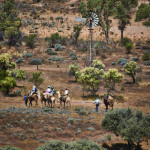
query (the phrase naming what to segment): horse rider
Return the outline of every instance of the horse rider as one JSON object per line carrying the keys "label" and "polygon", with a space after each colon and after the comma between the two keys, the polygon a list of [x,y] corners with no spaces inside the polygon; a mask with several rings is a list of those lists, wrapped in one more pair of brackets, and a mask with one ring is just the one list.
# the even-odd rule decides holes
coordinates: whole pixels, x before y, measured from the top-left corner
{"label": "horse rider", "polygon": [[98,113],[99,110],[98,109],[100,102],[99,98],[97,97],[95,101],[94,100],[94,104],[96,104],[96,110]]}
{"label": "horse rider", "polygon": [[48,86],[47,91],[46,89],[46,93],[50,93],[51,91],[51,86]]}
{"label": "horse rider", "polygon": [[32,90],[30,92],[30,96],[31,96],[35,94],[36,94],[37,90],[36,86],[34,85]]}
{"label": "horse rider", "polygon": [[66,88],[62,96],[64,97],[62,98],[67,98],[69,94],[68,89]]}
{"label": "horse rider", "polygon": [[52,86],[51,89],[50,94],[54,95],[55,90],[54,89]]}

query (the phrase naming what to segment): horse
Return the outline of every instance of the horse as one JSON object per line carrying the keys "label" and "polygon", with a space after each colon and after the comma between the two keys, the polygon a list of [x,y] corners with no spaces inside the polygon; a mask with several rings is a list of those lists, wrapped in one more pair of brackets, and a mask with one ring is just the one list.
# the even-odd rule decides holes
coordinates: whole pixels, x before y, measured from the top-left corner
{"label": "horse", "polygon": [[112,111],[113,109],[114,103],[113,99],[110,95],[106,95],[105,97],[104,95],[104,103],[106,107],[106,112],[108,110],[108,106],[112,107]]}
{"label": "horse", "polygon": [[60,103],[60,107],[62,107],[62,101],[64,104],[64,110],[66,105],[67,108],[68,106],[71,107],[71,98],[69,96],[65,97],[61,96],[60,91],[56,91],[56,93],[58,96]]}
{"label": "horse", "polygon": [[55,104],[55,97],[51,94],[45,93],[41,93],[40,97],[41,95],[41,103],[43,107],[43,100],[45,104],[46,107],[46,103],[47,101],[49,108],[51,103],[51,108],[54,108]]}
{"label": "horse", "polygon": [[32,101],[35,101],[35,106],[38,105],[38,95],[36,94],[32,94],[34,95],[30,95],[25,98],[29,101],[29,108],[31,106],[32,108]]}

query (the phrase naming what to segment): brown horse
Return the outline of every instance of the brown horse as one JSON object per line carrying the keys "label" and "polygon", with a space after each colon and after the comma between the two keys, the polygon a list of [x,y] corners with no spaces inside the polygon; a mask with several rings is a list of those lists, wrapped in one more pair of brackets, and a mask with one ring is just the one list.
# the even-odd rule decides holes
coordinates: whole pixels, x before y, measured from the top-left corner
{"label": "brown horse", "polygon": [[33,95],[26,96],[28,97],[26,98],[29,102],[29,108],[31,106],[32,108],[32,101],[35,101],[35,105],[38,105],[38,98],[37,94],[33,94]]}
{"label": "brown horse", "polygon": [[108,110],[108,106],[112,107],[112,111],[113,109],[114,103],[113,98],[109,95],[105,95],[104,98],[104,103],[106,107],[106,112]]}

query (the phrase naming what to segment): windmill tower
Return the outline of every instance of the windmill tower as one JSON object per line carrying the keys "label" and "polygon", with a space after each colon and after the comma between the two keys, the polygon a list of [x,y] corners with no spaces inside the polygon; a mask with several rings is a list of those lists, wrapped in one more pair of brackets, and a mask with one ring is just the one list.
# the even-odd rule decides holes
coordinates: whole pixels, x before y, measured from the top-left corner
{"label": "windmill tower", "polygon": [[92,42],[93,44],[92,40],[93,42],[92,38],[92,34],[93,32],[91,31],[95,30],[93,28],[97,26],[99,21],[99,19],[97,15],[93,12],[92,13],[91,11],[89,16],[91,17],[86,18],[82,18],[76,17],[75,21],[78,22],[84,22],[85,24],[89,29],[87,30],[89,30],[90,38],[89,54],[90,56],[89,55],[89,60],[88,63],[89,61],[89,66],[91,66],[92,62]]}

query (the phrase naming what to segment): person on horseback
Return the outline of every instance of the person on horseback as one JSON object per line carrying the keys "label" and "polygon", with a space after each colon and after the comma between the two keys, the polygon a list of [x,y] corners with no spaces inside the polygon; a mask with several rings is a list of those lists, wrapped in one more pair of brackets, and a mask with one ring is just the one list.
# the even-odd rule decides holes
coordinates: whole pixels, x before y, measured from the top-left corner
{"label": "person on horseback", "polygon": [[63,98],[67,98],[69,94],[68,89],[66,88],[63,94]]}
{"label": "person on horseback", "polygon": [[51,87],[49,85],[48,88],[46,91],[46,93],[50,93],[51,91]]}
{"label": "person on horseback", "polygon": [[31,96],[37,93],[37,89],[35,85],[34,84],[32,91],[31,89],[30,96]]}
{"label": "person on horseback", "polygon": [[50,94],[54,95],[55,90],[54,89],[52,86],[51,89]]}
{"label": "person on horseback", "polygon": [[94,104],[96,104],[96,110],[98,113],[99,110],[98,109],[100,102],[99,98],[97,97],[95,101],[94,100]]}

